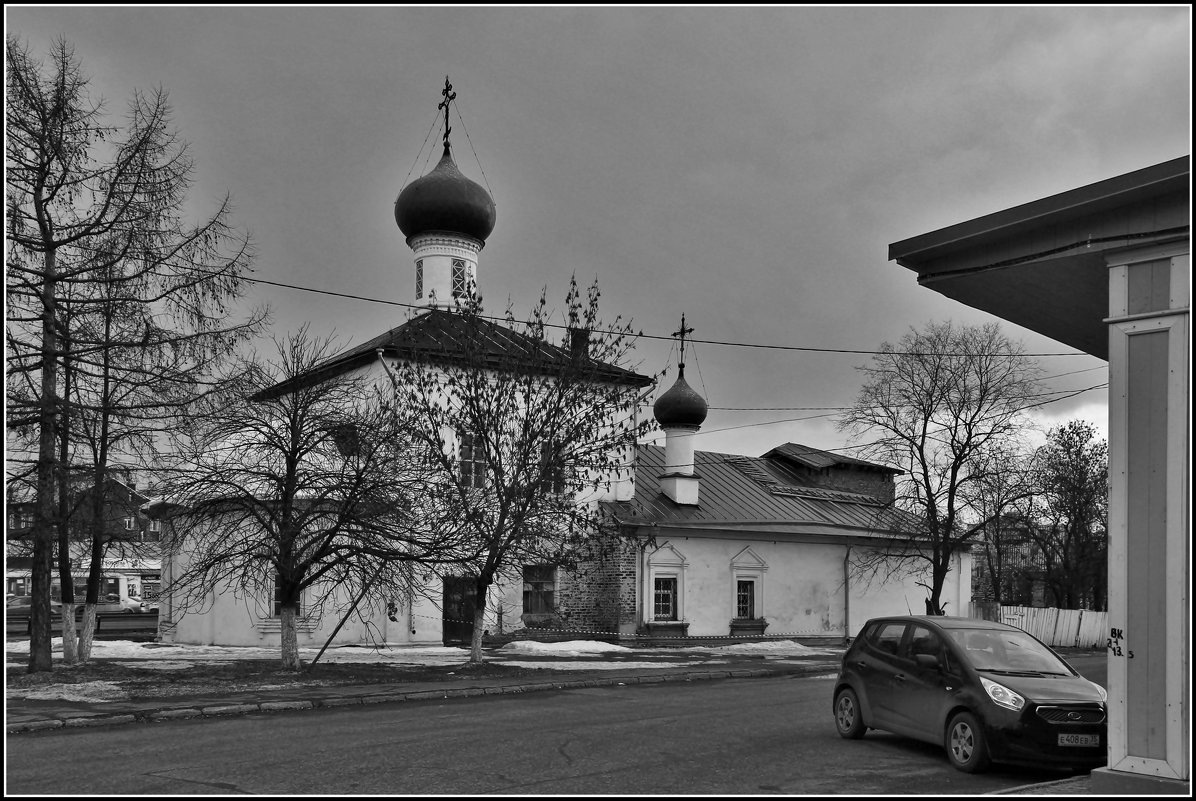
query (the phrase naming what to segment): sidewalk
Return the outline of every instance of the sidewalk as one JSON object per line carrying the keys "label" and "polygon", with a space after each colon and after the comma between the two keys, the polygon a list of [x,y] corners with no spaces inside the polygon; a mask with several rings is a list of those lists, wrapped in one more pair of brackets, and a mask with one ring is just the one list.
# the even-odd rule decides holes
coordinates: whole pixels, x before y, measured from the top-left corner
{"label": "sidewalk", "polygon": [[[669,667],[650,667],[641,662],[626,668],[617,668],[617,661],[597,654],[570,657],[570,669],[544,669],[544,677],[518,678],[463,676],[435,681],[266,688],[241,692],[218,692],[170,697],[104,700],[11,697],[6,701],[6,730],[9,736],[66,728],[118,726],[187,718],[227,716],[267,712],[285,712],[386,703],[413,702],[588,687],[782,676],[828,676],[837,672],[840,656],[823,653],[800,657],[762,658],[758,655],[686,653],[678,651],[669,656]],[[1021,795],[1092,795],[1088,775],[1008,789],[994,794]]]}

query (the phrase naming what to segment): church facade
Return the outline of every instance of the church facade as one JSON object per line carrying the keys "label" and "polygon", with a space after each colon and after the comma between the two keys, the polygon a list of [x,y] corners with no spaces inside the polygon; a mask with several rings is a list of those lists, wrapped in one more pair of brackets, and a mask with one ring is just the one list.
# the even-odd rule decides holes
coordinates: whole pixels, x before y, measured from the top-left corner
{"label": "church facade", "polygon": [[[870,615],[922,612],[925,593],[903,567],[883,560],[887,543],[902,535],[906,522],[891,510],[894,470],[788,443],[758,458],[696,451],[693,442],[708,411],[704,400],[684,379],[684,319],[677,381],[657,398],[652,411],[666,438],[664,447],[641,445],[628,449],[621,462],[628,467],[610,479],[595,501],[618,522],[623,546],[569,570],[542,562],[519,565],[491,589],[482,620],[489,635],[599,637],[632,643],[667,638],[774,637],[837,639],[853,636]],[[453,308],[476,291],[480,253],[495,224],[495,207],[487,191],[460,173],[448,146],[447,119],[444,154],[435,168],[403,189],[395,204],[395,219],[413,255],[413,314],[410,319],[317,367],[300,381],[321,381],[348,374],[386,382],[390,367],[434,348],[451,358],[452,343],[481,341],[457,331],[464,319]],[[476,607],[471,578],[464,570],[431,575],[422,590],[365,603],[342,625],[336,594],[319,609],[300,609],[299,645],[388,643],[463,644],[473,633]],[[159,637],[168,642],[234,645],[277,645],[281,634],[277,605],[229,588],[214,588],[204,609],[182,608],[163,596]],[[970,554],[959,553],[943,593],[950,612],[963,613],[970,598]],[[641,393],[652,385],[652,379],[614,365],[598,364],[594,379]],[[489,326],[481,340],[499,356],[522,346],[521,335],[505,326],[475,320],[469,324]],[[182,571],[181,562],[163,565],[165,586]],[[287,382],[266,391],[277,396],[295,389]],[[465,455],[465,442],[451,443]]]}

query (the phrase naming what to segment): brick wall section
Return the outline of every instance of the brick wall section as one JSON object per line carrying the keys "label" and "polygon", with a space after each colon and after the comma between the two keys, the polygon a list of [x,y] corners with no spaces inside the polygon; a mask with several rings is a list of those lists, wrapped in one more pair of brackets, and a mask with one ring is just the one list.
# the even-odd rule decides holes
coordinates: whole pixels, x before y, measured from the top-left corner
{"label": "brick wall section", "polygon": [[870,495],[887,504],[893,502],[895,495],[895,484],[891,474],[847,466],[840,466],[821,471],[810,471],[806,475],[819,486]]}
{"label": "brick wall section", "polygon": [[637,548],[634,543],[624,542],[609,555],[580,562],[574,571],[558,570],[556,604],[564,626],[578,630],[617,633],[621,623],[635,623],[636,562]]}

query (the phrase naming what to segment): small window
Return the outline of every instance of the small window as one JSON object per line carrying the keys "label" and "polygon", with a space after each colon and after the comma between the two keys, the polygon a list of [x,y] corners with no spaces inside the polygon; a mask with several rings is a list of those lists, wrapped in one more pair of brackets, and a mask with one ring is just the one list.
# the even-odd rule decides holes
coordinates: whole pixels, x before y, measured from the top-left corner
{"label": "small window", "polygon": [[421,259],[416,261],[415,286],[415,295],[416,299],[422,299],[423,295],[423,260]]}
{"label": "small window", "polygon": [[[283,597],[280,583],[276,578],[274,590],[273,617],[281,617],[281,613]],[[302,602],[297,604],[296,613],[296,618],[302,615]]]}
{"label": "small window", "polygon": [[465,261],[461,259],[452,259],[452,296],[455,298],[463,297],[466,293],[466,276]]}
{"label": "small window", "polygon": [[541,491],[548,494],[560,495],[565,492],[565,472],[555,448],[552,444],[546,443],[542,446],[541,455],[543,467],[541,473]]}
{"label": "small window", "polygon": [[753,619],[756,617],[755,612],[755,582],[750,580],[737,580],[736,603],[736,619]]}
{"label": "small window", "polygon": [[459,456],[459,473],[462,484],[467,487],[483,488],[486,483],[486,460],[485,451],[480,438],[470,433],[462,433],[460,437]]}
{"label": "small window", "polygon": [[136,525],[135,522],[135,518],[130,516],[131,517],[125,517],[123,521],[125,531],[133,531]]}
{"label": "small window", "polygon": [[656,577],[654,581],[654,591],[653,614],[654,620],[663,621],[674,621],[678,619],[678,606],[677,599],[678,581],[676,577]]}
{"label": "small window", "polygon": [[156,519],[151,519],[148,523],[148,531],[154,533],[159,533],[161,530],[161,521]]}
{"label": "small window", "polygon": [[550,613],[554,611],[555,568],[548,565],[529,565],[523,567],[523,612],[531,614],[542,613]]}

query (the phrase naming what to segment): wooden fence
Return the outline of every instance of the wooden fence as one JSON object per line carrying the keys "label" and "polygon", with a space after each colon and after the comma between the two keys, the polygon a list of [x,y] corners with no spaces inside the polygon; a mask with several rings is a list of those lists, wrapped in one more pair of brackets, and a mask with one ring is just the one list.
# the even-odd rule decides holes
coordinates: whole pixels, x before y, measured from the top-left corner
{"label": "wooden fence", "polygon": [[1104,648],[1108,634],[1108,613],[1088,610],[1077,610],[1012,606],[997,607],[993,604],[972,603],[970,607],[970,617],[994,620],[1022,628],[1051,647],[1069,647]]}

